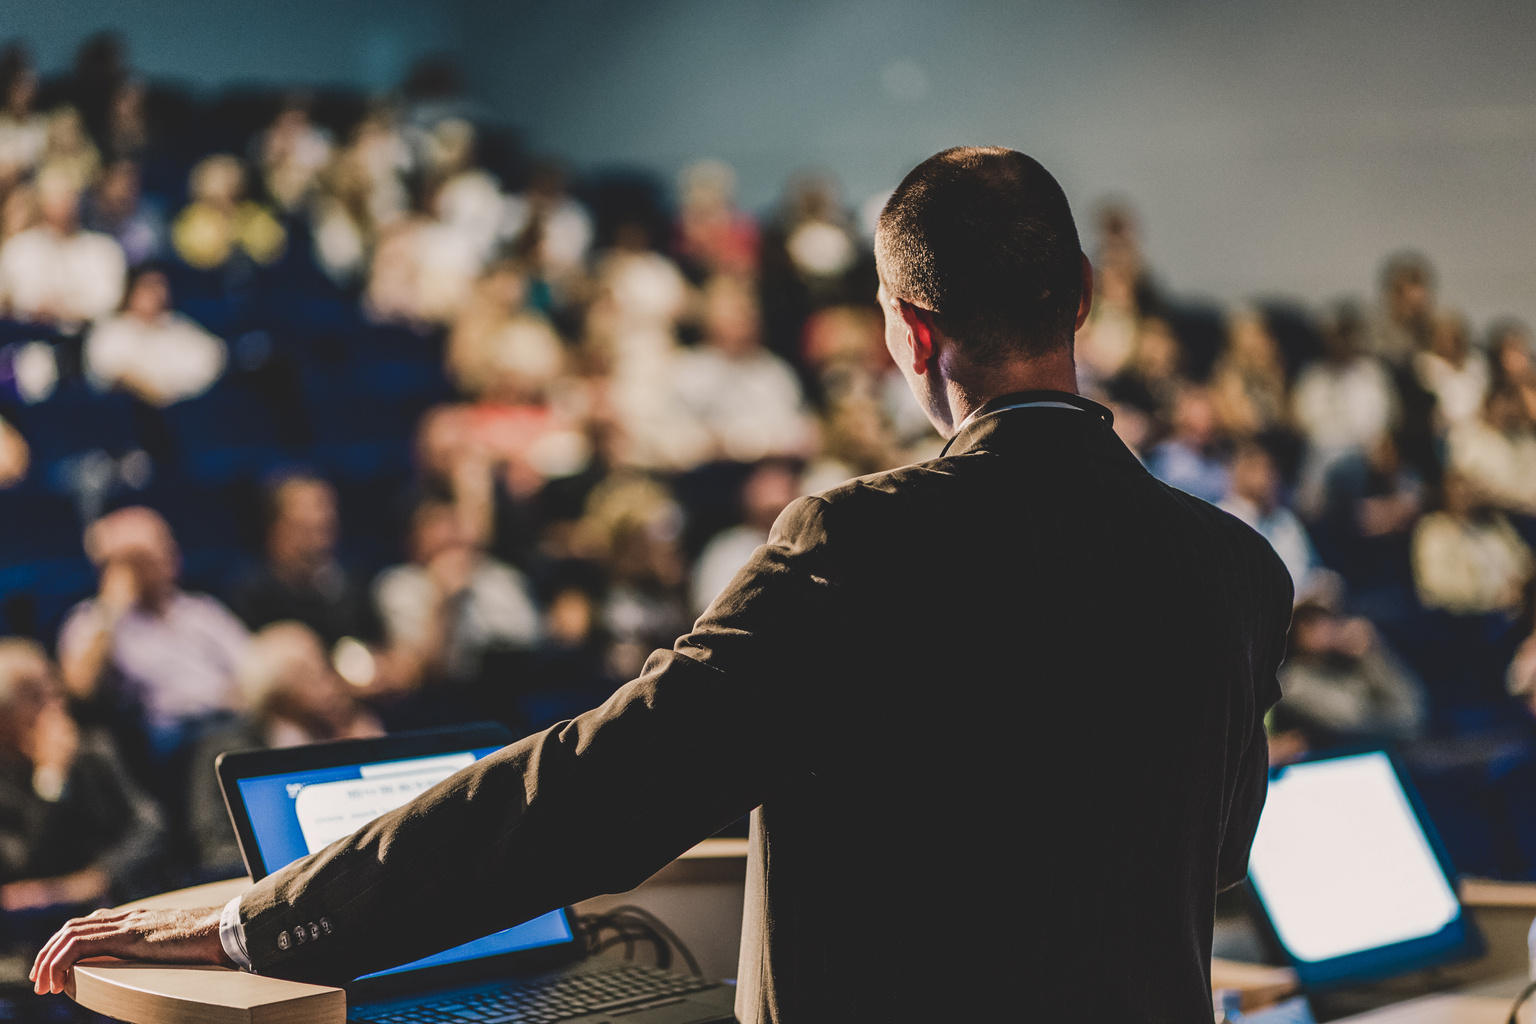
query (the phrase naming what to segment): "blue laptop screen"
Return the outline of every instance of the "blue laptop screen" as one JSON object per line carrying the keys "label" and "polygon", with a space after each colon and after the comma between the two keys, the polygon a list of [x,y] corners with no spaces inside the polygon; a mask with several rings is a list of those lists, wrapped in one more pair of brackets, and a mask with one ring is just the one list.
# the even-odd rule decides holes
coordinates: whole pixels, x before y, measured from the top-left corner
{"label": "blue laptop screen", "polygon": [[[401,805],[497,748],[493,747],[409,759],[238,779],[238,783],[261,858],[269,873],[350,834],[377,817]],[[553,911],[536,919],[410,963],[366,977],[373,977],[569,942],[573,937],[562,911]]]}

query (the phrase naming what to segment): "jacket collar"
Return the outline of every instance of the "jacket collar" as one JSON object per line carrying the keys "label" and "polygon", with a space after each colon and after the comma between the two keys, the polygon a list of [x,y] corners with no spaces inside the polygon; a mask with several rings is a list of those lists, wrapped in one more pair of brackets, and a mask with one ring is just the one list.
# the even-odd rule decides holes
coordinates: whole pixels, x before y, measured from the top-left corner
{"label": "jacket collar", "polygon": [[[984,440],[996,432],[1002,420],[1015,418],[1024,411],[1019,406],[1040,408],[1042,403],[1050,403],[1046,408],[1068,406],[1084,415],[1085,423],[1097,426],[1107,432],[1113,425],[1113,413],[1108,409],[1075,393],[1046,390],[1034,390],[1011,393],[993,398],[972,413],[962,424],[960,429],[945,445],[940,457],[952,454],[959,455],[981,447]],[[1058,410],[1065,414],[1071,410]]]}

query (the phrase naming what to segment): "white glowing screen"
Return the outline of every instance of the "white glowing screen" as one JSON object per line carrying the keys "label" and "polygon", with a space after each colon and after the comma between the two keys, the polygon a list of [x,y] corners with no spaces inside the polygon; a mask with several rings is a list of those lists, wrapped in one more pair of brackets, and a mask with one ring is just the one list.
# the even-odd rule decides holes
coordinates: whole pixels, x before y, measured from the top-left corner
{"label": "white glowing screen", "polygon": [[1441,868],[1385,753],[1371,753],[1293,765],[1272,781],[1250,858],[1250,876],[1285,947],[1300,960],[1315,962],[1436,934],[1459,915],[1457,897]]}

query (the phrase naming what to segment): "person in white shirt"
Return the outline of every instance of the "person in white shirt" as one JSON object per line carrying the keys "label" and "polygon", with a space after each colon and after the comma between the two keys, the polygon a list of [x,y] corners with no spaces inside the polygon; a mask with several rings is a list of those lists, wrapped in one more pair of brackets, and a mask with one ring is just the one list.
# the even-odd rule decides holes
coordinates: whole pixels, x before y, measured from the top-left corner
{"label": "person in white shirt", "polygon": [[804,456],[815,442],[814,426],[806,410],[799,380],[789,365],[761,345],[758,302],[748,283],[732,278],[716,277],[705,287],[705,342],[680,356],[675,367],[674,392],[680,407],[692,417],[701,433],[698,462],[714,459],[749,462],[772,456]]}
{"label": "person in white shirt", "polygon": [[783,461],[769,460],[755,467],[742,486],[741,495],[743,522],[716,533],[705,546],[693,567],[691,590],[692,611],[696,615],[702,614],[759,547],[767,542],[770,528],[786,506],[799,496],[799,481],[793,469]]}
{"label": "person in white shirt", "polygon": [[1494,506],[1516,515],[1536,516],[1536,433],[1517,389],[1508,385],[1488,395],[1481,416],[1453,427],[1448,438],[1448,462]]}
{"label": "person in white shirt", "polygon": [[412,523],[412,562],[383,570],[375,582],[374,591],[392,661],[397,662],[405,685],[436,678],[460,684],[476,681],[485,653],[498,650],[532,650],[541,639],[540,618],[526,579],[516,569],[485,554],[466,530],[453,503],[428,498],[418,505]]}
{"label": "person in white shirt", "polygon": [[120,303],[125,286],[126,260],[120,245],[108,235],[81,230],[78,223],[79,193],[69,175],[44,169],[38,179],[37,188],[43,223],[15,235],[0,246],[0,301],[15,318],[73,327],[111,313]]}
{"label": "person in white shirt", "polygon": [[1421,518],[1414,533],[1411,550],[1414,579],[1420,602],[1427,608],[1438,608],[1460,616],[1498,613],[1513,616],[1520,606],[1524,587],[1531,578],[1534,555],[1502,513],[1490,511],[1470,483],[1453,469],[1447,469],[1442,479],[1443,508]]}
{"label": "person in white shirt", "polygon": [[98,323],[91,331],[82,352],[87,379],[98,392],[119,388],[152,405],[165,406],[203,394],[218,380],[225,368],[227,355],[225,343],[185,316],[170,310],[170,289],[164,272],[148,265],[134,274],[122,312]]}
{"label": "person in white shirt", "polygon": [[1307,531],[1295,514],[1280,502],[1280,477],[1271,454],[1258,444],[1244,443],[1231,461],[1229,493],[1218,503],[1218,507],[1242,520],[1268,540],[1291,574],[1296,595],[1303,598],[1320,584],[1319,562]]}
{"label": "person in white shirt", "polygon": [[1443,432],[1478,417],[1490,385],[1490,371],[1485,355],[1472,347],[1469,326],[1464,317],[1453,312],[1436,317],[1429,350],[1417,353],[1413,358],[1413,370],[1420,384],[1437,398],[1436,413],[1439,429]]}

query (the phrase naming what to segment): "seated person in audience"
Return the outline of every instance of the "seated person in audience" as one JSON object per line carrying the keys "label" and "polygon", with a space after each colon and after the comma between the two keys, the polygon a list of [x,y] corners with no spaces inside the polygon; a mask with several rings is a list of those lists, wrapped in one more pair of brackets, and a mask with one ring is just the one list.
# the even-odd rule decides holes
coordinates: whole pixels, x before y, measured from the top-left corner
{"label": "seated person in audience", "polygon": [[346,637],[370,643],[380,638],[380,628],[366,588],[351,577],[337,560],[338,526],[337,500],[334,488],[323,478],[301,472],[280,477],[266,489],[266,561],[238,585],[231,596],[231,607],[253,631],[284,620],[298,621],[316,633],[329,649]]}
{"label": "seated person in audience", "polygon": [[21,45],[11,43],[0,54],[0,193],[4,192],[35,169],[41,161],[47,140],[47,117],[35,110],[39,82],[30,56]]}
{"label": "seated person in audience", "polygon": [[0,417],[0,489],[7,488],[24,481],[30,465],[30,449],[20,432],[2,417]]}
{"label": "seated person in audience", "polygon": [[1424,606],[1464,615],[1495,613],[1513,615],[1520,607],[1522,591],[1532,573],[1532,552],[1502,514],[1492,509],[1470,481],[1451,468],[1443,475],[1441,508],[1424,516],[1417,525],[1412,542],[1412,565],[1419,600]]}
{"label": "seated person in audience", "polygon": [[430,497],[419,503],[413,516],[410,542],[411,562],[384,570],[375,581],[374,592],[392,662],[406,686],[435,681],[463,684],[478,681],[486,655],[493,652],[528,651],[537,646],[541,632],[539,614],[526,580],[518,570],[487,555],[465,526],[454,504]]}
{"label": "seated person in audience", "polygon": [[1442,434],[1461,424],[1476,418],[1483,405],[1490,383],[1490,374],[1486,357],[1472,347],[1469,323],[1460,313],[1446,312],[1434,317],[1429,348],[1414,355],[1412,367],[1418,383],[1436,399],[1437,431]]}
{"label": "seated person in audience", "polygon": [[736,174],[730,166],[718,160],[703,160],[688,166],[679,177],[680,207],[676,224],[675,252],[680,262],[701,278],[721,273],[750,275],[756,271],[759,253],[760,233],[753,217],[739,208],[736,201]]}
{"label": "seated person in audience", "polygon": [[1533,349],[1530,331],[1523,322],[1513,318],[1505,318],[1495,323],[1490,329],[1487,349],[1491,378],[1490,390],[1512,388],[1520,399],[1529,420],[1536,424],[1536,353]]}
{"label": "seated person in audience", "polygon": [[1436,305],[1436,282],[1434,268],[1422,254],[1405,250],[1389,258],[1382,272],[1380,305],[1371,318],[1365,337],[1365,349],[1395,368],[1406,368],[1416,353],[1428,347],[1430,335],[1434,328]]}
{"label": "seated person in audience", "polygon": [[565,172],[557,165],[545,162],[533,167],[525,193],[504,196],[503,236],[513,241],[514,248],[528,263],[533,274],[551,287],[556,305],[569,300],[571,291],[580,286],[593,234],[591,218],[584,206],[567,192]]}
{"label": "seated person in audience", "polygon": [[783,509],[799,495],[799,479],[792,467],[781,460],[770,460],[757,465],[741,487],[742,522],[716,533],[705,546],[693,567],[691,591],[693,613],[698,616],[707,608],[758,548],[767,542],[769,531]]}
{"label": "seated person in audience", "polygon": [[1124,401],[1149,411],[1160,424],[1171,423],[1179,395],[1190,386],[1185,370],[1185,355],[1183,347],[1168,322],[1159,317],[1144,317],[1137,326],[1134,349],[1122,371],[1112,382],[1111,391]]}
{"label": "seated person in audience", "polygon": [[1295,593],[1300,597],[1308,596],[1320,583],[1320,564],[1306,529],[1296,515],[1281,503],[1282,480],[1272,454],[1261,445],[1250,441],[1239,445],[1231,463],[1229,491],[1217,506],[1241,520],[1265,537],[1285,564],[1292,577]]}
{"label": "seated person in audience", "polygon": [[69,174],[48,166],[38,176],[37,193],[42,222],[9,238],[0,249],[0,301],[14,318],[53,324],[70,329],[113,312],[122,300],[126,275],[126,261],[120,245],[108,235],[82,230],[78,222],[79,190]]}
{"label": "seated person in audience", "polygon": [[266,207],[246,197],[246,172],[244,164],[236,157],[228,154],[216,154],[202,159],[191,171],[188,187],[193,201],[176,216],[172,229],[172,240],[175,251],[185,263],[197,269],[210,270],[222,267],[233,257],[240,256],[262,266],[276,263],[286,248],[286,231]]}
{"label": "seated person in audience", "polygon": [[180,553],[166,520],[149,508],[135,506],[114,511],[91,524],[85,535],[85,552],[98,569],[100,582],[97,595],[79,603],[67,614],[57,642],[65,683],[72,697],[85,702],[106,695],[103,691],[112,686],[142,709],[151,757],[161,764],[207,727],[241,707],[235,672],[249,635],[238,619],[213,597],[186,593],[179,588]]}
{"label": "seated person in audience", "polygon": [[120,899],[143,895],[161,851],[163,828],[159,810],[131,781],[106,734],[79,728],[67,711],[55,670],[38,644],[24,638],[0,638],[0,908],[9,913],[62,905],[90,909]]}
{"label": "seated person in audience", "polygon": [[204,394],[220,378],[226,366],[227,352],[224,342],[187,317],[171,309],[170,289],[165,273],[153,264],[140,267],[131,277],[123,307],[120,313],[100,321],[91,330],[82,352],[86,379],[99,391],[122,390],[148,404],[163,407]]}
{"label": "seated person in audience", "polygon": [[1227,493],[1229,482],[1228,468],[1219,450],[1222,439],[1214,406],[1207,389],[1191,386],[1178,391],[1172,406],[1172,435],[1152,449],[1146,461],[1149,470],[1161,480],[1209,502],[1218,503]]}
{"label": "seated person in audience", "polygon": [[1512,514],[1529,517],[1536,516],[1536,431],[1518,389],[1511,384],[1489,393],[1479,416],[1454,426],[1448,438],[1448,464],[1464,477],[1494,506]]}
{"label": "seated person in audience", "polygon": [[724,459],[748,463],[772,456],[804,457],[815,443],[815,427],[806,409],[800,383],[792,367],[761,345],[760,310],[750,282],[722,276],[712,279],[705,288],[704,341],[678,358],[674,374],[674,393],[682,408],[692,417],[699,435],[696,462]]}
{"label": "seated person in audience", "polygon": [[142,196],[139,166],[133,160],[119,159],[107,166],[85,204],[84,223],[88,229],[111,235],[123,249],[129,266],[137,267],[164,254],[166,229],[161,212]]}
{"label": "seated person in audience", "polygon": [[55,109],[48,118],[47,139],[41,165],[46,170],[50,169],[58,172],[71,182],[77,193],[82,193],[94,183],[101,170],[101,155],[79,110],[68,104]]}
{"label": "seated person in audience", "polygon": [[1278,673],[1283,698],[1273,711],[1273,726],[1276,732],[1300,731],[1309,750],[1345,743],[1397,741],[1415,737],[1423,728],[1426,704],[1421,684],[1388,648],[1367,618],[1341,616],[1322,603],[1303,602],[1297,606],[1291,627],[1288,654]]}
{"label": "seated person in audience", "polygon": [[1342,459],[1361,456],[1393,431],[1400,417],[1399,400],[1392,376],[1384,363],[1362,350],[1365,325],[1362,315],[1352,304],[1343,303],[1333,309],[1323,323],[1323,356],[1306,364],[1297,376],[1291,396],[1291,419],[1306,444],[1297,506],[1309,515],[1317,516],[1326,500],[1322,484],[1334,465]]}
{"label": "seated person in audience", "polygon": [[299,622],[277,622],[254,634],[239,665],[238,676],[248,711],[237,724],[210,733],[198,742],[192,761],[192,782],[188,817],[201,871],[208,878],[236,876],[243,873],[241,858],[212,763],[220,754],[233,750],[282,748],[332,740],[376,737],[384,734],[378,719],[359,702],[353,688],[336,673],[318,635]]}
{"label": "seated person in audience", "polygon": [[663,637],[688,627],[692,620],[686,592],[687,568],[679,544],[685,514],[667,486],[652,476],[631,470],[611,474],[590,491],[582,519],[574,526],[577,553],[607,568],[609,585],[598,613],[600,626],[611,640],[608,670],[617,679],[631,678],[638,673],[650,652],[667,643]]}
{"label": "seated person in audience", "polygon": [[510,400],[518,401],[529,391],[538,392],[563,369],[564,353],[560,339],[546,319],[525,307],[527,283],[518,265],[510,261],[498,261],[483,274],[455,320],[449,338],[447,357],[448,370],[461,392],[469,396],[498,398],[497,390],[513,390]]}
{"label": "seated person in audience", "polygon": [[1230,316],[1226,343],[1213,368],[1211,390],[1218,416],[1227,432],[1235,436],[1252,436],[1268,432],[1280,426],[1286,417],[1287,384],[1284,359],[1262,315],[1253,310],[1241,310]]}
{"label": "seated person in audience", "polygon": [[294,99],[286,103],[260,140],[260,164],[268,193],[285,213],[299,212],[316,188],[320,174],[330,162],[333,146],[328,132],[313,123],[308,107],[302,100]]}

